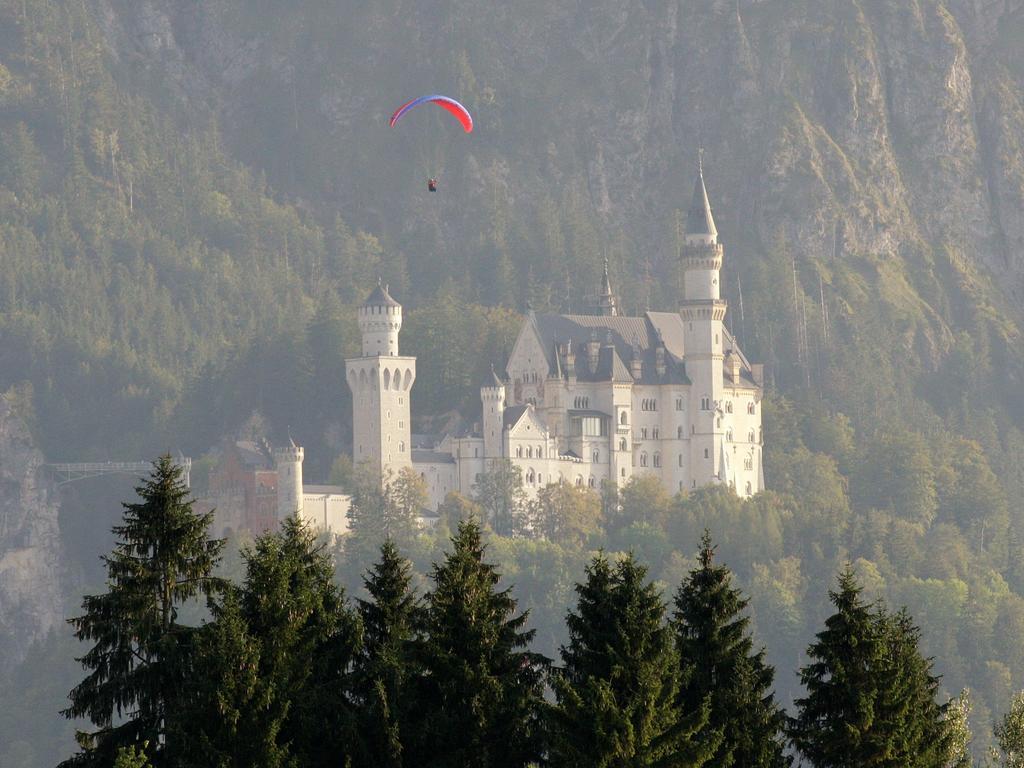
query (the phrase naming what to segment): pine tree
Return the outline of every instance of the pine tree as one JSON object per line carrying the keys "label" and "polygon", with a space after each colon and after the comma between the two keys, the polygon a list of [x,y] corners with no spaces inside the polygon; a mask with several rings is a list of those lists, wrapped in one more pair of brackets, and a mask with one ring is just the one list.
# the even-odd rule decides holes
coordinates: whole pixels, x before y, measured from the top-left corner
{"label": "pine tree", "polygon": [[63,764],[67,766],[107,766],[113,763],[120,748],[150,742],[150,759],[159,767],[165,750],[173,751],[173,745],[166,744],[168,715],[174,711],[186,687],[195,629],[177,623],[178,606],[200,594],[210,597],[223,586],[212,574],[224,541],[208,539],[207,531],[214,515],[194,513],[182,472],[167,455],[157,459],[150,477],[136,489],[140,501],[124,504],[123,523],[113,529],[118,541],[112,554],[103,558],[107,567],[109,592],[83,598],[84,615],[70,620],[78,639],[95,643],[79,661],[92,672],[70,692],[71,705],[62,713],[69,718],[88,718],[100,728],[92,733],[78,732],[78,742],[83,750]]}
{"label": "pine tree", "polygon": [[288,517],[279,533],[266,534],[257,540],[253,549],[245,553],[246,577],[242,595],[242,614],[251,633],[260,643],[259,678],[271,689],[274,707],[285,713],[277,742],[304,767],[343,765],[356,749],[355,717],[349,702],[350,667],[360,642],[359,619],[345,604],[344,592],[334,584],[332,563],[303,521]]}
{"label": "pine tree", "polygon": [[577,585],[578,609],[566,617],[571,641],[561,651],[564,668],[552,678],[557,704],[552,708],[550,764],[580,768],[587,766],[629,767],[668,765],[686,768],[702,766],[718,745],[720,734],[706,731],[708,708],[703,701],[694,711],[681,714],[677,706],[678,662],[670,630],[664,622],[665,606],[654,585],[646,581],[646,570],[630,555],[613,568],[602,554],[587,567],[587,582]]}
{"label": "pine tree", "polygon": [[520,768],[542,756],[541,723],[543,657],[525,650],[535,633],[524,629],[528,614],[515,615],[517,605],[509,590],[495,590],[500,577],[493,565],[485,563],[479,523],[472,520],[460,523],[449,554],[431,570],[435,588],[427,596],[424,639],[416,655],[421,666],[415,704],[419,714],[415,749],[409,750],[407,765],[465,768]]}
{"label": "pine tree", "polygon": [[726,768],[733,766],[748,768],[780,768],[792,762],[784,755],[783,730],[785,717],[772,696],[774,669],[765,662],[764,648],[754,652],[749,630],[749,619],[742,614],[748,602],[738,589],[731,587],[731,572],[727,567],[713,565],[714,550],[709,533],[705,529],[698,566],[677,590],[673,623],[680,660],[681,678],[679,701],[681,712],[693,712],[706,700],[710,701],[710,727],[723,733],[722,742],[707,764],[708,768]]}
{"label": "pine tree", "polygon": [[294,758],[289,758],[288,749],[278,744],[279,732],[288,711],[288,702],[274,696],[269,682],[260,676],[260,643],[249,631],[243,616],[238,590],[230,588],[218,605],[213,606],[213,621],[204,626],[197,640],[196,657],[192,672],[196,682],[193,694],[174,718],[174,731],[181,743],[176,763],[183,768],[206,768],[210,766],[251,766],[255,768],[277,768],[294,765]]}
{"label": "pine tree", "polygon": [[848,568],[839,575],[838,590],[828,592],[837,611],[825,621],[825,628],[807,650],[811,663],[800,670],[800,678],[807,691],[807,696],[796,700],[797,714],[790,727],[790,736],[794,745],[818,768],[845,768],[849,766],[878,765],[888,752],[889,745],[879,742],[879,735],[873,731],[878,714],[876,709],[881,681],[879,673],[885,654],[884,639],[871,606],[864,602],[852,569]]}
{"label": "pine tree", "polygon": [[363,582],[371,599],[357,601],[363,624],[363,644],[355,663],[353,690],[359,707],[360,729],[365,746],[364,764],[368,766],[386,766],[390,768],[402,768],[413,702],[409,694],[409,680],[412,674],[411,645],[421,620],[422,607],[411,589],[411,564],[401,557],[396,546],[389,539],[381,548],[380,558]]}

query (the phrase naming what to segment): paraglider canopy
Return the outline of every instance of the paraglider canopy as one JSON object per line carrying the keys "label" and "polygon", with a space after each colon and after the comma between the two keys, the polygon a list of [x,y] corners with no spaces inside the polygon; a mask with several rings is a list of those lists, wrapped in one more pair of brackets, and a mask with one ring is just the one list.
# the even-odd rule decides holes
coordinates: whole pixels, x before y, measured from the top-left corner
{"label": "paraglider canopy", "polygon": [[409,101],[396,110],[390,119],[391,128],[410,110],[424,103],[434,103],[450,112],[457,118],[467,133],[472,132],[473,128],[473,120],[467,109],[455,99],[441,95],[428,95]]}

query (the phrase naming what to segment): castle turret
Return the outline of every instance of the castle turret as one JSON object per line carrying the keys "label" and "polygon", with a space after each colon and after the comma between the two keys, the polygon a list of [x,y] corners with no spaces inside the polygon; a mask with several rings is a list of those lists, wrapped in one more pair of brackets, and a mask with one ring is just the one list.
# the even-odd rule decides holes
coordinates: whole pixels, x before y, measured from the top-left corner
{"label": "castle turret", "polygon": [[482,423],[484,446],[484,458],[489,459],[501,458],[503,450],[503,427],[505,400],[506,394],[505,385],[492,366],[480,388],[483,414]]}
{"label": "castle turret", "polygon": [[681,256],[684,273],[684,296],[680,306],[680,313],[684,327],[684,348],[686,371],[691,383],[691,411],[693,415],[693,433],[691,441],[691,473],[696,485],[704,485],[719,476],[722,438],[724,433],[717,409],[723,397],[723,326],[727,305],[720,295],[720,276],[723,254],[706,189],[701,160],[687,217],[685,241]]}
{"label": "castle turret", "polygon": [[303,448],[295,445],[289,436],[288,445],[275,449],[274,454],[277,476],[278,519],[283,520],[290,516],[302,517],[303,507],[303,494],[302,466],[304,455]]}
{"label": "castle turret", "polygon": [[386,286],[379,282],[357,313],[362,337],[362,357],[346,360],[346,378],[353,395],[353,461],[357,464],[371,463],[381,474],[382,478],[395,475],[403,468],[411,466],[411,433],[410,396],[416,373],[416,357],[400,357],[398,339],[402,321],[402,307],[389,294]]}
{"label": "castle turret", "polygon": [[362,336],[362,357],[385,356],[398,356],[398,337],[402,323],[402,306],[390,296],[386,286],[379,281],[377,286],[358,310],[358,321]]}

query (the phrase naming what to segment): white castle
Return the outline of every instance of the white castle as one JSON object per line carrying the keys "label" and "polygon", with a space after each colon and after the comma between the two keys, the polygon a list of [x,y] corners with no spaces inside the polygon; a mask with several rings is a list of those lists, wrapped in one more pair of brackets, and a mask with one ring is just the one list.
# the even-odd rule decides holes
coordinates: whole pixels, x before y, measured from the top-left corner
{"label": "white castle", "polygon": [[[597,314],[586,315],[527,314],[502,375],[493,370],[481,387],[482,416],[478,431],[413,443],[409,395],[416,378],[416,358],[399,354],[402,306],[379,284],[358,312],[363,355],[346,361],[347,381],[353,395],[353,462],[370,462],[385,479],[410,466],[425,479],[433,509],[452,491],[472,497],[475,484],[498,462],[507,461],[520,469],[528,498],[549,483],[565,482],[597,489],[606,481],[623,485],[636,476],[656,476],[670,493],[715,483],[728,485],[745,498],[763,489],[761,410],[764,366],[749,363],[724,323],[727,306],[719,291],[723,252],[700,171],[688,213],[682,257],[685,290],[677,312],[646,312],[637,318],[620,315],[605,265]],[[279,453],[279,515],[302,511],[301,448],[290,446]]]}

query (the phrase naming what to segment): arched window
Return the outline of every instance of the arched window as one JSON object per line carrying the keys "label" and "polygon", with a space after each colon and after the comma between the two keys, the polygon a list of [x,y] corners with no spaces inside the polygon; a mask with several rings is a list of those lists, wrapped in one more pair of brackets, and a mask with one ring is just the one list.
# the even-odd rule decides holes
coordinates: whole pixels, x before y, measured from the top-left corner
{"label": "arched window", "polygon": [[577,487],[582,487],[583,483],[583,479],[582,476],[578,475],[576,479],[575,483]]}
{"label": "arched window", "polygon": [[730,427],[726,433],[726,439],[729,443],[733,441],[733,431]]}
{"label": "arched window", "polygon": [[701,409],[706,411],[711,409],[711,401],[709,397],[706,396],[701,398]]}
{"label": "arched window", "polygon": [[626,411],[622,411],[620,415],[620,417],[619,421],[620,425],[627,425],[628,421],[627,419],[627,415]]}
{"label": "arched window", "polygon": [[660,428],[658,427],[653,427],[652,430],[652,439],[656,439],[655,440],[659,439],[660,435]]}
{"label": "arched window", "polygon": [[522,458],[522,448],[521,446],[517,446],[516,450],[516,454],[517,458]]}
{"label": "arched window", "polygon": [[683,400],[682,396],[675,399],[675,407],[676,411],[681,411],[684,409]]}
{"label": "arched window", "polygon": [[653,466],[657,468],[661,468],[661,458],[660,453],[655,453],[653,457]]}
{"label": "arched window", "polygon": [[594,450],[592,456],[592,460],[595,464],[599,463],[600,459],[600,454],[598,450]]}
{"label": "arched window", "polygon": [[683,467],[683,455],[679,453],[678,458],[678,465],[679,467]]}
{"label": "arched window", "polygon": [[704,450],[704,458],[707,459],[709,458],[709,450],[710,449],[706,448]]}
{"label": "arched window", "polygon": [[542,447],[538,447],[537,452],[537,457],[539,458],[543,458],[543,449]]}
{"label": "arched window", "polygon": [[527,458],[532,458],[533,456],[533,450],[532,446],[528,446],[527,449],[526,454],[527,452]]}
{"label": "arched window", "polygon": [[532,485],[535,481],[535,476],[534,472],[531,468],[527,474],[527,482]]}
{"label": "arched window", "polygon": [[684,433],[683,428],[684,427],[680,426],[677,429],[677,439],[683,439]]}
{"label": "arched window", "polygon": [[754,401],[747,404],[747,410],[748,414],[753,415],[755,414],[756,408]]}
{"label": "arched window", "polygon": [[640,467],[648,467],[648,456],[646,452],[641,452],[640,457]]}
{"label": "arched window", "polygon": [[748,434],[748,440],[751,444],[755,442],[755,432],[752,428]]}
{"label": "arched window", "polygon": [[399,444],[399,452],[404,454],[405,450],[405,445],[404,441],[400,441]]}
{"label": "arched window", "polygon": [[752,456],[747,456],[744,460],[744,470],[753,470],[753,460]]}
{"label": "arched window", "polygon": [[733,413],[733,404],[731,401],[727,401],[725,407],[726,414],[727,413]]}
{"label": "arched window", "polygon": [[592,476],[588,478],[588,485],[591,489],[595,487],[595,478]]}

